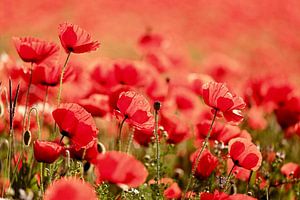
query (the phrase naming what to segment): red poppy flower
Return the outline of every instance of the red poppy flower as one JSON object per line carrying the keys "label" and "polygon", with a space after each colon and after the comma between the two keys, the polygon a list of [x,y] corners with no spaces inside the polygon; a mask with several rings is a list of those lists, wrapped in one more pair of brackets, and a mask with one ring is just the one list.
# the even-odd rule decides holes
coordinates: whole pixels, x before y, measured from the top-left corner
{"label": "red poppy flower", "polygon": [[[196,176],[200,178],[205,178],[209,177],[218,164],[218,158],[213,155],[209,150],[205,149],[202,153],[196,170]],[[194,167],[197,155],[200,153],[200,149],[199,149],[191,155],[190,159],[193,163],[193,169]]]}
{"label": "red poppy flower", "polygon": [[283,174],[288,178],[300,178],[300,165],[299,165],[295,163],[290,162],[285,164],[281,167],[281,170],[280,170],[282,174]]}
{"label": "red poppy flower", "polygon": [[109,63],[105,63],[97,64],[91,72],[90,75],[90,77],[93,82],[93,90],[95,93],[108,94],[109,94],[114,87],[118,84],[114,73],[114,68],[111,64],[110,61]]}
{"label": "red poppy flower", "polygon": [[280,105],[275,111],[275,113],[277,121],[281,127],[281,128],[285,130],[292,126],[296,125],[300,120],[300,97],[295,96],[297,97],[292,97],[287,100]]}
{"label": "red poppy flower", "polygon": [[165,198],[170,199],[177,199],[181,197],[181,192],[182,192],[178,184],[178,183],[175,182],[171,184],[168,188],[164,190],[163,194]]}
{"label": "red poppy flower", "polygon": [[161,114],[160,121],[160,125],[163,126],[164,130],[167,131],[168,135],[167,143],[177,144],[189,138],[190,134],[190,132],[189,128],[187,124],[181,116],[164,111],[162,111]]}
{"label": "red poppy flower", "polygon": [[229,154],[235,165],[242,167],[249,170],[256,171],[258,170],[261,165],[262,160],[262,156],[255,144],[248,140],[243,138],[235,138],[231,140],[230,139],[228,146],[228,150]]}
{"label": "red poppy flower", "polygon": [[136,128],[141,129],[150,129],[154,127],[154,118],[151,112],[151,107],[149,103],[145,97],[144,96],[133,91],[127,91],[121,93],[117,102],[117,106],[118,110],[116,112],[117,116],[117,118],[119,114],[123,119],[125,118],[128,123]]}
{"label": "red poppy flower", "polygon": [[126,92],[131,90],[131,88],[129,86],[119,85],[115,87],[114,87],[112,91],[110,92],[109,97],[109,104],[111,111],[118,110],[117,104],[119,99],[119,97],[122,92]]}
{"label": "red poppy flower", "polygon": [[130,187],[137,187],[144,183],[148,175],[148,172],[144,165],[134,157],[125,153],[114,151],[110,151],[100,155],[97,157],[97,161],[95,165],[95,170],[97,177],[97,182],[99,183],[103,181],[107,181],[115,184],[122,185],[126,185]]}
{"label": "red poppy flower", "polygon": [[134,63],[126,62],[118,62],[114,64],[114,72],[116,79],[119,84],[133,86],[137,85],[141,81],[140,72],[139,72],[137,67]]}
{"label": "red poppy flower", "polygon": [[256,198],[243,194],[233,194],[235,195],[230,195],[228,199],[229,200],[258,200]]}
{"label": "red poppy flower", "polygon": [[150,144],[154,136],[154,131],[153,133],[154,129],[152,128],[150,129],[135,129],[134,132],[134,140],[141,145],[146,146],[148,146],[149,142]]}
{"label": "red poppy flower", "polygon": [[[41,85],[53,87],[58,85],[60,80],[61,68],[60,66],[52,65],[47,65],[43,63],[44,64],[37,65],[33,70],[32,79],[32,83],[38,85],[36,84],[41,84]],[[72,76],[74,75],[73,70],[71,67],[67,66],[64,75],[64,83],[72,80],[76,77]],[[27,73],[25,71],[24,77],[27,82],[29,82],[29,79],[30,75],[28,70]]]}
{"label": "red poppy flower", "polygon": [[77,104],[73,103],[64,103],[66,104],[61,104],[59,108],[55,109],[52,113],[53,118],[59,127],[62,135],[69,137],[72,143],[78,151],[81,148],[89,148],[97,138],[98,128],[97,130],[96,125],[90,113],[87,112],[84,108]]}
{"label": "red poppy flower", "polygon": [[51,42],[42,41],[42,40],[36,38],[30,37],[18,38],[20,37],[14,37],[13,40],[14,43],[17,51],[21,59],[25,62],[30,62],[38,64],[45,61],[47,59],[55,55],[57,55],[59,48],[59,46]]}
{"label": "red poppy flower", "polygon": [[213,108],[213,109],[223,113],[224,116],[227,121],[235,123],[239,123],[243,120],[243,116],[241,112],[241,110],[245,108],[246,105],[242,98],[237,96],[230,93],[227,87],[222,83],[210,82],[203,85],[203,98],[206,104]]}
{"label": "red poppy flower", "polygon": [[[176,182],[174,182],[174,180],[170,178],[163,178],[158,181],[158,184],[162,185],[166,188],[163,193],[164,197],[168,199],[177,199],[181,197],[181,192],[182,192],[180,188]],[[155,180],[152,179],[147,183],[151,185],[156,183]]]}
{"label": "red poppy flower", "polygon": [[215,190],[214,193],[202,192],[200,195],[200,199],[203,200],[228,200],[229,196],[228,194]]}
{"label": "red poppy flower", "polygon": [[[227,145],[230,140],[234,138],[239,137],[245,138],[251,140],[251,136],[246,133],[239,128],[239,127],[221,123],[216,121],[211,132],[210,138],[209,138],[211,142],[216,141],[221,142]],[[196,125],[197,130],[196,128],[197,139],[198,139],[197,143],[202,144],[202,143],[206,137],[210,127],[211,121],[212,120],[205,120],[203,121],[202,121]]]}
{"label": "red poppy flower", "polygon": [[62,178],[52,183],[47,189],[44,196],[44,200],[59,200],[63,199],[82,200],[97,200],[97,196],[95,191],[93,187],[88,183],[76,178],[72,177],[70,178]]}
{"label": "red poppy flower", "polygon": [[141,47],[144,51],[148,52],[149,51],[154,51],[162,47],[164,40],[161,35],[151,33],[147,33],[143,35],[142,35],[139,40],[138,43],[140,48]]}
{"label": "red poppy flower", "polygon": [[262,130],[266,128],[267,126],[267,121],[264,117],[264,113],[262,109],[260,107],[254,106],[249,110],[248,115],[248,123],[249,127],[255,130]]}
{"label": "red poppy flower", "polygon": [[209,82],[214,80],[209,76],[204,74],[195,73],[191,73],[187,75],[188,86],[189,88],[194,91],[195,94],[202,96],[202,87],[204,83]]}
{"label": "red poppy flower", "polygon": [[69,23],[63,23],[59,25],[59,36],[61,43],[63,47],[67,53],[73,52],[74,53],[83,53],[92,51],[96,50],[99,46],[100,45],[98,41],[91,41],[91,37],[86,31],[82,29],[77,25],[76,25]]}
{"label": "red poppy flower", "polygon": [[85,160],[93,164],[97,163],[96,162],[97,157],[99,153],[98,150],[98,144],[96,140],[93,140],[91,146],[86,148],[82,148],[78,150],[76,147],[76,146],[71,145],[70,147],[65,150],[70,150],[70,156],[73,158],[80,160]]}
{"label": "red poppy flower", "polygon": [[89,97],[90,98],[85,99],[81,99],[79,102],[79,104],[85,108],[92,116],[97,117],[102,117],[106,115],[109,111],[110,110],[109,105],[109,99],[108,95],[98,94],[94,94]]}
{"label": "red poppy flower", "polygon": [[38,162],[51,163],[58,159],[63,150],[63,147],[60,145],[54,142],[44,141],[43,141],[38,140],[34,141],[34,154],[35,158]]}
{"label": "red poppy flower", "polygon": [[[247,169],[241,167],[235,166],[233,170],[232,169],[232,173],[235,177],[236,178],[243,181],[248,181],[250,174],[251,171]],[[229,174],[234,164],[232,160],[231,159],[227,159],[227,174]]]}

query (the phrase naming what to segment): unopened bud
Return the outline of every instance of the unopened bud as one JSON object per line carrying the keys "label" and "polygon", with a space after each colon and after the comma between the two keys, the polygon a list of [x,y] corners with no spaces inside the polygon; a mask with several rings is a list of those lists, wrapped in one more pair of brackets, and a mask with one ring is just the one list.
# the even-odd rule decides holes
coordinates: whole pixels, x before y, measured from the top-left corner
{"label": "unopened bud", "polygon": [[159,101],[155,101],[153,105],[154,109],[157,111],[159,111],[161,107],[161,103]]}
{"label": "unopened bud", "polygon": [[29,146],[31,142],[31,138],[32,136],[30,131],[28,130],[26,130],[23,135],[23,141],[25,146]]}
{"label": "unopened bud", "polygon": [[103,153],[103,155],[106,151],[106,149],[104,145],[100,142],[98,142],[97,145],[97,149],[99,153]]}

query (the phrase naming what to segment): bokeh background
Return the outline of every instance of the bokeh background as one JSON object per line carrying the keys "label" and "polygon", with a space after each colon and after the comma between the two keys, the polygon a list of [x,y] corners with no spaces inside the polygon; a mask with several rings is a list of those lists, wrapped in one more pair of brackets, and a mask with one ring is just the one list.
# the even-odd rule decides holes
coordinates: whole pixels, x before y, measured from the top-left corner
{"label": "bokeh background", "polygon": [[287,77],[294,82],[298,82],[300,63],[300,0],[247,0],[243,1],[215,0],[211,1],[203,0],[116,0],[112,1],[104,0],[66,0],[62,1],[50,0],[0,0],[0,51],[17,57],[11,41],[11,36],[34,36],[59,43],[57,32],[58,24],[66,21],[77,24],[87,30],[93,37],[101,42],[101,48],[97,51],[84,56],[84,59],[91,58],[95,59],[116,58],[140,59],[136,49],[138,38],[148,30],[160,34],[171,42],[173,51],[185,59],[186,63],[199,69],[205,71],[205,64],[209,60],[219,59],[224,64],[242,71],[244,76],[253,76],[266,73],[276,73]]}

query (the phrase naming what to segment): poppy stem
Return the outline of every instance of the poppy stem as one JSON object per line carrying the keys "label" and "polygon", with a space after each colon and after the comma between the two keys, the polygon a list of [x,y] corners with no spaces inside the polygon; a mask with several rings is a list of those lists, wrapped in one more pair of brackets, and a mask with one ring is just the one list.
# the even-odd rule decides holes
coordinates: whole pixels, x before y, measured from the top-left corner
{"label": "poppy stem", "polygon": [[44,98],[42,111],[41,122],[41,127],[43,127],[44,119],[44,115],[46,104],[48,100],[48,94],[49,86],[46,86],[45,94],[45,98]]}
{"label": "poppy stem", "polygon": [[62,90],[63,78],[65,70],[66,67],[71,54],[71,52],[69,52],[66,59],[61,72],[60,78],[60,82],[59,89],[57,97],[57,106],[58,106],[60,105],[61,97]]}
{"label": "poppy stem", "polygon": [[[208,143],[210,136],[211,133],[213,128],[214,122],[215,122],[218,111],[219,110],[215,109],[214,112],[213,118],[208,132],[206,137],[200,150],[200,151],[197,156],[195,160],[195,163],[193,167],[192,166],[192,171],[189,177],[188,183],[184,193],[181,199],[186,199],[186,195],[193,180],[199,163],[200,161],[201,156]],[[188,196],[187,198],[189,198]]]}
{"label": "poppy stem", "polygon": [[118,151],[122,151],[122,145],[121,138],[122,132],[122,128],[125,122],[128,117],[128,116],[125,115],[124,119],[122,121],[119,126],[119,131],[117,139],[117,149]]}
{"label": "poppy stem", "polygon": [[63,135],[60,140],[60,144],[62,144],[63,138],[66,136]]}
{"label": "poppy stem", "polygon": [[160,172],[160,147],[158,131],[158,113],[160,109],[161,104],[159,103],[161,102],[155,102],[154,105],[154,119],[155,121],[154,132],[156,144],[156,169],[157,175],[156,180],[156,184],[158,188],[158,192],[159,192],[159,188]]}
{"label": "poppy stem", "polygon": [[[33,107],[29,110],[29,111],[27,119],[28,123],[27,124],[26,130],[29,130],[30,128],[30,120],[32,111],[35,111],[36,115],[36,120],[38,131],[38,139],[42,139],[41,136],[41,127],[39,121],[39,116],[37,108]],[[25,131],[23,134],[23,138],[25,133]]]}
{"label": "poppy stem", "polygon": [[227,188],[227,186],[231,177],[233,170],[236,165],[234,164],[231,169],[227,177],[226,178],[225,186],[224,187],[224,191],[226,191],[230,188]]}
{"label": "poppy stem", "polygon": [[27,90],[26,95],[25,109],[23,117],[23,122],[22,126],[23,128],[23,132],[25,131],[26,121],[27,109],[29,101],[29,95],[32,82],[33,70],[33,62],[31,62],[30,70],[29,81]]}
{"label": "poppy stem", "polygon": [[71,165],[70,162],[71,164],[70,155],[70,151],[68,150],[66,150],[66,157],[65,161],[66,175],[67,177],[69,174],[69,170]]}
{"label": "poppy stem", "polygon": [[126,153],[129,154],[130,150],[133,140],[134,135],[134,131],[130,132],[130,133],[127,145],[126,149]]}
{"label": "poppy stem", "polygon": [[11,172],[11,163],[12,157],[14,153],[13,146],[14,148],[14,136],[13,123],[15,111],[17,100],[19,92],[20,84],[18,84],[14,99],[12,96],[12,82],[10,78],[9,80],[9,142],[8,147],[6,164],[7,174],[6,174],[9,180],[10,180]]}
{"label": "poppy stem", "polygon": [[247,194],[249,190],[249,187],[251,179],[253,173],[252,169],[251,171],[247,182],[246,193]]}
{"label": "poppy stem", "polygon": [[44,193],[44,173],[43,166],[43,162],[41,162],[40,165],[40,177],[41,175],[40,180],[41,183],[40,184],[40,190],[42,197]]}

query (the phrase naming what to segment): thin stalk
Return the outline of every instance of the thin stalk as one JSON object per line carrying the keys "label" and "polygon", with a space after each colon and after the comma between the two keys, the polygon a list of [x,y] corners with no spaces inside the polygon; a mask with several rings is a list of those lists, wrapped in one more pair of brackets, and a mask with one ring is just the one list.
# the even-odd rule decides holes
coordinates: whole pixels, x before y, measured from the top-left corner
{"label": "thin stalk", "polygon": [[66,150],[65,166],[66,170],[66,176],[69,176],[69,170],[71,166],[70,151],[68,150]]}
{"label": "thin stalk", "polygon": [[41,122],[41,127],[43,127],[44,119],[44,117],[45,107],[48,100],[48,94],[49,86],[46,86],[45,94],[45,98],[44,98],[42,111]]}
{"label": "thin stalk", "polygon": [[30,70],[29,81],[27,90],[26,95],[25,109],[23,117],[23,121],[22,125],[23,129],[23,133],[25,130],[26,120],[27,110],[29,99],[29,95],[32,82],[33,70],[33,63],[31,63]]}
{"label": "thin stalk", "polygon": [[40,187],[40,191],[43,197],[44,191],[44,175],[43,162],[41,162],[40,165],[40,177],[41,175],[40,180],[41,182]]}
{"label": "thin stalk", "polygon": [[[10,181],[11,171],[11,162],[12,156],[14,153],[14,136],[13,123],[15,112],[17,102],[20,86],[20,84],[18,84],[14,99],[12,96],[12,82],[10,78],[9,81],[9,103],[8,101],[9,107],[9,142],[7,155],[6,166],[7,168],[6,175]],[[11,185],[10,183],[10,185],[9,188]]]}
{"label": "thin stalk", "polygon": [[122,151],[122,145],[121,138],[122,132],[122,128],[125,122],[128,117],[129,116],[125,116],[121,123],[120,123],[118,136],[117,139],[117,149],[118,151]]}
{"label": "thin stalk", "polygon": [[249,190],[249,187],[251,179],[253,173],[252,169],[251,171],[247,182],[246,193],[247,194]]}
{"label": "thin stalk", "polygon": [[200,151],[197,156],[195,162],[194,166],[192,167],[192,171],[189,177],[188,183],[184,193],[184,196],[180,199],[185,199],[186,193],[187,193],[192,182],[197,168],[200,161],[201,156],[208,143],[213,126],[216,119],[217,114],[218,110],[216,108],[214,114],[214,115],[208,132],[206,137],[200,150]]}
{"label": "thin stalk", "polygon": [[155,123],[154,132],[156,144],[156,170],[157,174],[156,177],[157,175],[156,182],[157,186],[158,186],[158,182],[160,179],[160,152],[159,143],[158,126],[158,110],[155,110],[154,115],[155,119]]}
{"label": "thin stalk", "polygon": [[134,131],[131,131],[129,136],[127,145],[126,149],[126,153],[129,154],[130,153],[130,149],[132,144],[134,135]]}
{"label": "thin stalk", "polygon": [[229,181],[231,178],[232,173],[234,168],[236,165],[234,164],[229,173],[226,179],[225,185],[224,188],[226,192],[228,190],[227,186],[229,182]]}
{"label": "thin stalk", "polygon": [[63,78],[65,71],[65,69],[66,67],[71,54],[71,52],[69,52],[66,59],[61,72],[60,78],[60,82],[59,89],[57,97],[57,106],[58,106],[60,105],[61,97],[62,90]]}

